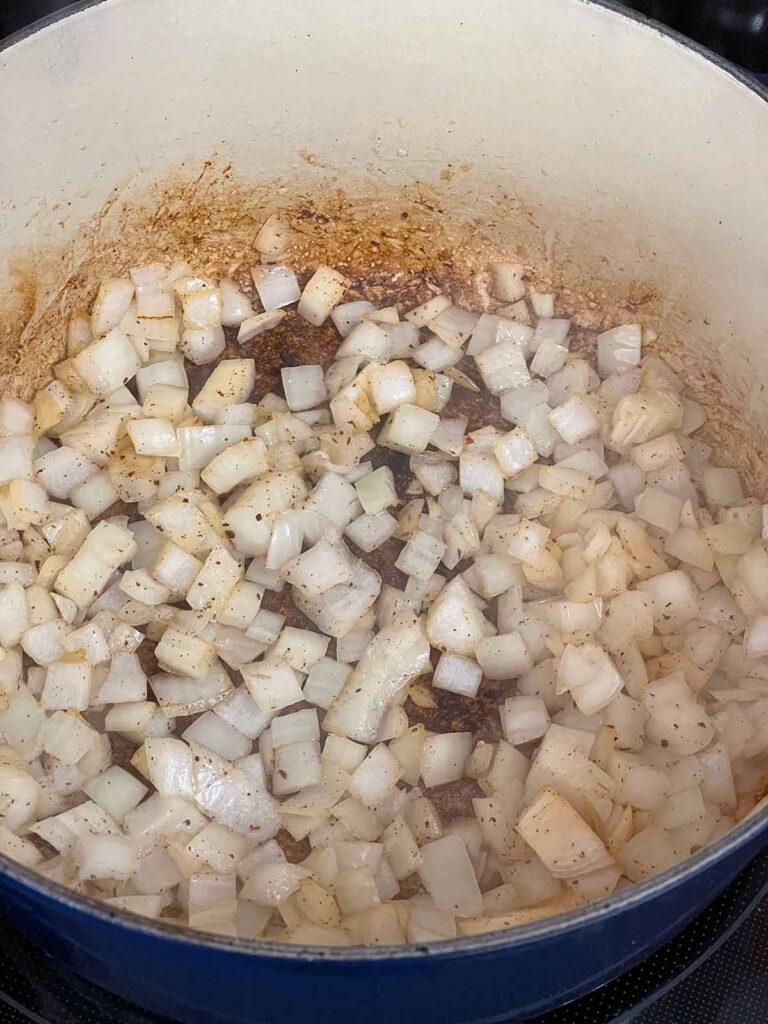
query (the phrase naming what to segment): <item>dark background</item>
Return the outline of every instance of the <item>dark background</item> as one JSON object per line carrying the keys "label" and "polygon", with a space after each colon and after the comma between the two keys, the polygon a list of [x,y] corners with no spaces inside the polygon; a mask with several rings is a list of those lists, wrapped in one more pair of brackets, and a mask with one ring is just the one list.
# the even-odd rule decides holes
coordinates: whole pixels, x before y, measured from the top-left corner
{"label": "dark background", "polygon": [[[768,0],[632,0],[625,5],[669,25],[750,71],[768,74]],[[0,36],[6,35],[54,10],[67,5],[59,0],[0,0]]]}
{"label": "dark background", "polygon": [[625,5],[667,24],[750,71],[768,74],[768,2],[764,0],[636,0]]}

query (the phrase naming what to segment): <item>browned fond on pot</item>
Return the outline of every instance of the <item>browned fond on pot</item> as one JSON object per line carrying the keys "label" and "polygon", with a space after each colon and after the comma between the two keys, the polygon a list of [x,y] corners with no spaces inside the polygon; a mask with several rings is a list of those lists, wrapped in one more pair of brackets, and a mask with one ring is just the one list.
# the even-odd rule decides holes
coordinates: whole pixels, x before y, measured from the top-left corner
{"label": "browned fond on pot", "polygon": [[[63,354],[66,319],[73,308],[91,302],[100,278],[125,272],[131,265],[151,259],[186,258],[209,273],[242,277],[255,259],[254,238],[268,213],[283,210],[298,234],[288,258],[303,275],[322,261],[344,269],[353,279],[352,296],[375,286],[376,295],[396,295],[401,307],[445,287],[455,300],[477,310],[488,300],[484,272],[493,257],[512,256],[527,267],[533,285],[558,294],[558,314],[572,317],[577,345],[598,329],[639,320],[658,329],[657,349],[683,375],[691,395],[706,404],[710,418],[701,435],[713,445],[721,463],[737,466],[752,493],[767,493],[766,435],[743,419],[741,401],[695,353],[686,356],[680,341],[696,348],[696,311],[667,308],[663,282],[621,281],[605,257],[605,278],[581,276],[575,243],[546,237],[535,220],[536,203],[510,188],[482,181],[469,166],[446,167],[436,183],[385,184],[377,167],[364,180],[343,181],[302,153],[294,181],[239,182],[230,167],[211,162],[184,165],[151,189],[122,186],[69,244],[56,236],[59,212],[42,201],[35,217],[51,225],[49,245],[43,250],[12,253],[12,289],[0,295],[0,388],[26,397],[50,379],[50,367]],[[288,321],[275,337],[289,358],[298,358],[301,341]],[[263,352],[264,382],[276,373],[278,354],[269,342]],[[334,339],[329,327],[322,351],[327,359]]]}
{"label": "browned fond on pot", "polygon": [[[430,251],[421,228],[410,229],[408,210],[402,211],[397,234],[386,223],[372,227],[341,219],[328,228],[328,215],[310,203],[299,208],[291,219],[301,234],[288,260],[297,270],[302,286],[320,261],[341,269],[351,281],[346,300],[367,298],[380,307],[397,305],[401,312],[440,292],[448,293],[456,303],[475,310],[483,309],[482,275],[491,252],[480,246],[465,253],[437,246]],[[331,362],[340,339],[331,322],[317,329],[297,315],[294,308],[280,325],[241,347],[229,331],[226,355],[254,355],[257,370],[256,399],[271,391],[281,392],[280,369],[285,366]],[[422,722],[434,732],[470,731],[478,738],[499,740],[501,732],[497,707],[503,699],[503,685],[484,680],[478,698],[472,702],[444,691],[432,690],[435,708],[421,709],[408,700],[407,709],[410,722]],[[483,390],[480,394],[455,386],[445,414],[468,416],[470,430],[492,423],[503,428],[498,400]],[[471,779],[434,789],[430,797],[445,817],[473,813],[471,799],[483,793]],[[402,544],[393,539],[363,558],[381,574],[383,581],[402,589],[407,579],[394,565]],[[369,456],[375,465],[391,466],[401,494],[409,478],[408,457],[380,447]],[[294,606],[286,588],[280,595],[269,594],[264,605],[285,615],[287,624],[315,628]],[[232,274],[257,306],[257,301],[248,260]],[[294,843],[286,833],[280,840],[289,859],[301,859],[307,854],[306,843]],[[208,367],[189,368],[193,390],[207,377]],[[479,380],[472,359],[463,360],[459,368]]]}
{"label": "browned fond on pot", "polygon": [[[129,267],[146,260],[186,258],[195,268],[215,276],[231,276],[256,300],[249,268],[259,262],[253,240],[267,215],[279,208],[294,227],[294,240],[286,258],[304,284],[319,263],[337,266],[351,281],[346,299],[367,298],[380,306],[396,304],[401,312],[442,291],[467,309],[489,309],[488,267],[495,259],[512,257],[523,262],[535,287],[557,292],[556,314],[573,319],[572,347],[590,350],[600,329],[639,320],[661,329],[658,349],[690,385],[691,393],[709,407],[710,420],[704,432],[725,464],[736,464],[754,493],[764,493],[767,478],[764,437],[723,400],[721,384],[703,363],[681,359],[678,348],[659,323],[661,306],[657,289],[641,282],[619,286],[588,279],[573,287],[561,261],[535,258],[536,223],[528,222],[518,200],[496,189],[477,216],[461,204],[461,171],[447,172],[438,190],[421,183],[395,188],[372,182],[353,195],[327,181],[300,188],[280,184],[244,185],[207,164],[196,178],[166,182],[139,202],[118,195],[83,231],[76,244],[63,250],[17,255],[17,291],[10,296],[0,332],[0,386],[26,397],[50,379],[50,367],[63,356],[66,319],[73,308],[91,302],[100,278],[126,273]],[[257,373],[255,399],[280,388],[280,367],[331,361],[339,339],[330,322],[318,330],[291,311],[281,325],[240,347],[229,330],[226,356],[254,356]],[[437,707],[423,710],[408,702],[409,717],[435,731],[470,731],[478,738],[497,739],[501,731],[497,710],[507,687],[485,680],[475,702],[441,691],[432,691]],[[471,430],[491,423],[503,427],[496,398],[455,387],[447,413],[467,415]],[[473,782],[466,780],[429,792],[439,809],[446,814],[471,814],[471,798],[480,792]],[[391,541],[367,558],[389,583],[402,587],[406,580],[394,566],[401,544]],[[285,614],[290,625],[311,626],[292,605],[287,591],[268,595],[264,606]],[[407,458],[377,448],[371,458],[390,463],[402,487],[407,477]],[[208,374],[209,367],[189,367],[193,394]],[[504,226],[516,203],[515,238],[504,234]],[[287,852],[296,860],[307,851],[286,839]],[[473,361],[465,358],[459,368],[475,376]],[[145,643],[147,668],[153,669],[151,645]]]}
{"label": "browned fond on pot", "polygon": [[[51,255],[28,259],[22,281],[24,312],[21,343],[13,354],[13,339],[7,338],[0,364],[2,382],[24,396],[50,379],[50,366],[62,356],[66,320],[71,309],[90,302],[101,277],[122,274],[139,260],[183,258],[208,274],[233,276],[259,309],[250,271],[259,260],[252,242],[271,206],[263,204],[258,193],[232,186],[211,203],[211,190],[178,185],[166,188],[155,210],[128,209],[106,238],[100,222],[89,227],[94,239],[80,244],[84,254],[46,306],[39,301],[40,282]],[[321,262],[339,268],[350,280],[347,300],[365,297],[380,306],[395,304],[403,311],[442,291],[456,303],[479,311],[487,305],[487,267],[502,253],[469,222],[457,224],[445,217],[439,203],[416,187],[373,208],[370,201],[357,202],[331,189],[296,198],[284,211],[296,233],[286,260],[297,272],[302,286]],[[339,341],[332,323],[316,329],[291,310],[280,325],[243,346],[237,344],[234,330],[227,330],[227,356],[254,356],[257,374],[254,400],[281,388],[280,368],[314,362],[329,365]],[[409,717],[435,731],[470,731],[480,738],[497,739],[501,730],[496,708],[503,698],[498,684],[485,683],[476,702],[433,690],[436,707],[424,710],[408,702]],[[491,423],[502,426],[497,399],[456,387],[447,411],[468,416],[471,430]],[[481,793],[474,783],[468,781],[443,787],[431,794],[443,815],[472,813],[471,797]],[[384,581],[402,588],[407,580],[394,566],[401,545],[393,540],[366,558],[381,574]],[[280,594],[268,594],[264,606],[284,614],[289,625],[313,627],[293,605],[287,588]],[[407,457],[378,448],[371,457],[392,467],[401,490],[409,477]],[[294,843],[285,832],[279,837],[292,861],[306,856],[305,843]],[[140,650],[145,672],[157,671],[152,642],[145,641]],[[193,397],[211,370],[188,365]],[[130,745],[115,752],[125,765],[134,751]],[[461,366],[470,376],[477,376],[472,359]],[[121,507],[118,511],[137,517],[133,507]],[[176,730],[181,733],[188,723],[182,717]]]}

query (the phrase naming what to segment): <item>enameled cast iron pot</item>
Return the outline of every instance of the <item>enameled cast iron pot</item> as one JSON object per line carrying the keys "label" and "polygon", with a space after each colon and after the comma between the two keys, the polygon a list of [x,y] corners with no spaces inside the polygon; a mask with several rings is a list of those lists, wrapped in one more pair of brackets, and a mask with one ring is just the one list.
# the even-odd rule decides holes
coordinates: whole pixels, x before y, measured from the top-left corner
{"label": "enameled cast iron pot", "polygon": [[[0,383],[23,394],[45,382],[49,366],[61,353],[60,305],[82,294],[98,269],[176,245],[222,266],[222,251],[244,245],[275,202],[305,211],[331,202],[339,218],[416,211],[422,238],[441,237],[441,256],[480,236],[510,247],[564,295],[593,297],[653,316],[674,363],[711,409],[713,438],[759,492],[765,485],[760,427],[768,422],[763,386],[768,317],[768,110],[766,94],[739,72],[675,36],[607,4],[581,0],[390,0],[386,3],[330,0],[107,0],[73,7],[8,41],[0,55],[0,331]],[[443,1024],[447,1022],[521,1020],[595,987],[645,957],[711,901],[760,848],[768,835],[768,809],[762,808],[711,847],[673,870],[590,908],[509,931],[418,948],[344,950],[257,945],[204,936],[104,909],[1,859],[1,911],[48,952],[96,983],[146,1007],[193,1024],[295,1021]],[[402,257],[415,260],[411,235]]]}

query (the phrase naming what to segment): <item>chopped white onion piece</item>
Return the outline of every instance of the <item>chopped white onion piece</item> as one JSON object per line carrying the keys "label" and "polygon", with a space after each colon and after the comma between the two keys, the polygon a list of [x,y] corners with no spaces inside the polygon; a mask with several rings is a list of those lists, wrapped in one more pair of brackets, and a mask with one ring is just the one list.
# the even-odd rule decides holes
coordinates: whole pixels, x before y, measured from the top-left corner
{"label": "chopped white onion piece", "polygon": [[506,391],[524,386],[529,381],[530,376],[523,353],[514,341],[498,343],[486,349],[475,357],[478,369],[487,388],[493,395],[499,395]]}
{"label": "chopped white onion piece", "polygon": [[263,255],[269,257],[281,256],[286,250],[290,244],[292,236],[292,231],[288,222],[277,214],[272,214],[265,221],[255,239],[255,247]]}
{"label": "chopped white onion piece", "polygon": [[290,409],[294,411],[301,411],[314,408],[322,404],[328,399],[322,367],[318,366],[300,366],[281,369],[281,374],[285,395]]}
{"label": "chopped white onion piece", "polygon": [[334,701],[323,723],[324,729],[363,742],[371,743],[375,741],[385,713],[389,705],[409,682],[424,671],[429,661],[429,646],[420,622],[409,625],[392,625],[379,631]]}
{"label": "chopped white onion piece", "polygon": [[312,666],[305,682],[303,690],[303,698],[308,702],[327,711],[336,697],[340,692],[351,672],[350,666],[324,656]]}
{"label": "chopped white onion piece", "polygon": [[578,647],[569,643],[564,650],[558,669],[557,688],[559,693],[569,691],[580,711],[587,716],[593,714],[607,706],[622,687],[624,681],[609,656],[599,644],[587,643]]}
{"label": "chopped white onion piece", "polygon": [[501,711],[502,726],[506,740],[513,745],[523,744],[540,738],[545,734],[549,726],[549,715],[541,697],[531,696],[514,696],[506,700]]}
{"label": "chopped white onion piece", "polygon": [[278,309],[257,314],[242,321],[239,327],[237,338],[238,344],[245,344],[265,332],[277,326],[287,315],[285,311]]}
{"label": "chopped white onion piece", "polygon": [[373,303],[365,300],[344,303],[335,307],[331,313],[331,319],[339,333],[342,337],[346,337],[357,324],[361,323],[366,314],[371,313],[374,309]]}
{"label": "chopped white onion piece", "polygon": [[241,668],[245,684],[258,707],[264,711],[278,711],[297,703],[303,699],[301,686],[292,667],[283,658],[272,661],[261,661]]}
{"label": "chopped white onion piece", "polygon": [[264,310],[270,312],[298,302],[301,296],[301,290],[295,274],[289,267],[275,265],[266,265],[252,269],[252,278]]}
{"label": "chopped white onion piece", "polygon": [[474,660],[455,654],[443,652],[435,668],[432,683],[435,688],[462,695],[471,698],[477,695],[482,679],[483,671],[479,664]]}
{"label": "chopped white onion piece", "polygon": [[134,283],[128,278],[113,278],[102,282],[95,300],[91,315],[91,327],[94,337],[101,338],[119,325],[130,305],[134,295]]}
{"label": "chopped white onion piece", "polygon": [[404,547],[395,563],[397,569],[424,582],[428,581],[437,568],[446,549],[445,543],[421,531],[416,531]]}
{"label": "chopped white onion piece", "polygon": [[569,803],[551,787],[547,786],[540,791],[536,799],[522,814],[516,826],[518,832],[533,849],[555,878],[574,878],[610,866],[612,859],[600,839]]}
{"label": "chopped white onion piece", "polygon": [[398,524],[396,519],[389,513],[384,510],[373,515],[363,515],[359,516],[345,528],[345,534],[352,542],[364,552],[369,553],[379,547],[395,534]]}
{"label": "chopped white onion piece", "polygon": [[436,337],[432,337],[418,347],[411,356],[418,365],[429,371],[439,372],[454,367],[460,360],[462,356],[461,350],[456,348]]}
{"label": "chopped white onion piece", "polygon": [[341,584],[350,583],[354,576],[344,552],[339,545],[323,537],[306,552],[288,563],[282,569],[283,577],[307,597],[316,597]]}
{"label": "chopped white onion piece", "polygon": [[390,347],[387,333],[382,327],[365,319],[364,321],[352,329],[337,350],[337,358],[357,357],[366,362],[381,363],[386,363],[389,356]]}
{"label": "chopped white onion piece", "polygon": [[492,266],[492,294],[502,302],[513,303],[523,298],[526,290],[524,280],[525,270],[521,265],[509,263],[497,263]]}
{"label": "chopped white onion piece", "polygon": [[395,786],[401,775],[401,765],[383,743],[373,748],[351,775],[349,792],[367,807],[372,808],[379,804]]}
{"label": "chopped white onion piece", "polygon": [[714,735],[714,729],[705,710],[698,702],[689,688],[682,670],[649,683],[642,698],[647,712],[646,732],[649,738],[654,742],[665,747],[670,753],[683,756],[699,752],[708,746]]}
{"label": "chopped white onion piece", "polygon": [[472,749],[472,733],[446,733],[431,736],[425,742],[421,750],[420,772],[425,787],[429,788],[460,780],[463,776],[466,763]]}
{"label": "chopped white onion piece", "polygon": [[460,836],[450,835],[425,844],[421,849],[422,863],[418,874],[437,907],[462,918],[474,916],[482,912],[482,897],[466,846]]}
{"label": "chopped white onion piece", "polygon": [[221,294],[222,304],[221,322],[223,326],[238,326],[253,315],[253,309],[248,298],[232,280],[224,279],[219,282],[219,289]]}
{"label": "chopped white onion piece", "polygon": [[297,309],[299,315],[315,326],[319,326],[323,324],[332,310],[339,302],[348,286],[349,282],[341,273],[327,266],[320,266],[303,290]]}
{"label": "chopped white onion piece", "polygon": [[408,403],[402,403],[388,417],[378,436],[378,444],[398,451],[408,453],[419,453],[425,450],[435,430],[439,426],[440,418],[435,413]]}
{"label": "chopped white onion piece", "polygon": [[419,328],[425,327],[432,320],[451,305],[450,300],[447,296],[441,295],[436,295],[426,301],[405,314],[405,319]]}
{"label": "chopped white onion piece", "polygon": [[476,645],[474,654],[485,676],[491,679],[509,679],[521,676],[533,667],[533,659],[520,633],[516,632],[482,638]]}

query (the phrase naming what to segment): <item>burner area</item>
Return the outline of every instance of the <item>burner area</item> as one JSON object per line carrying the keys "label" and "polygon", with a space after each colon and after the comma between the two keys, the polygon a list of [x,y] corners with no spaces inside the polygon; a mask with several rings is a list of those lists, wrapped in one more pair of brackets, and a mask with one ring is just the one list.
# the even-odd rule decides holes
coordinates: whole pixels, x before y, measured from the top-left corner
{"label": "burner area", "polygon": [[[731,1024],[763,1024],[768,1016],[768,973],[765,952],[768,948],[768,850],[759,856],[709,909],[674,940],[641,965],[596,992],[547,1015],[535,1018],[530,1024]],[[167,1019],[140,1010],[94,986],[48,958],[17,933],[9,923],[0,918],[0,1024],[172,1024]],[[255,1019],[248,1024],[269,1024]]]}
{"label": "burner area", "polygon": [[629,0],[626,5],[673,28],[748,70],[757,73],[768,74],[768,3],[764,0]]}

